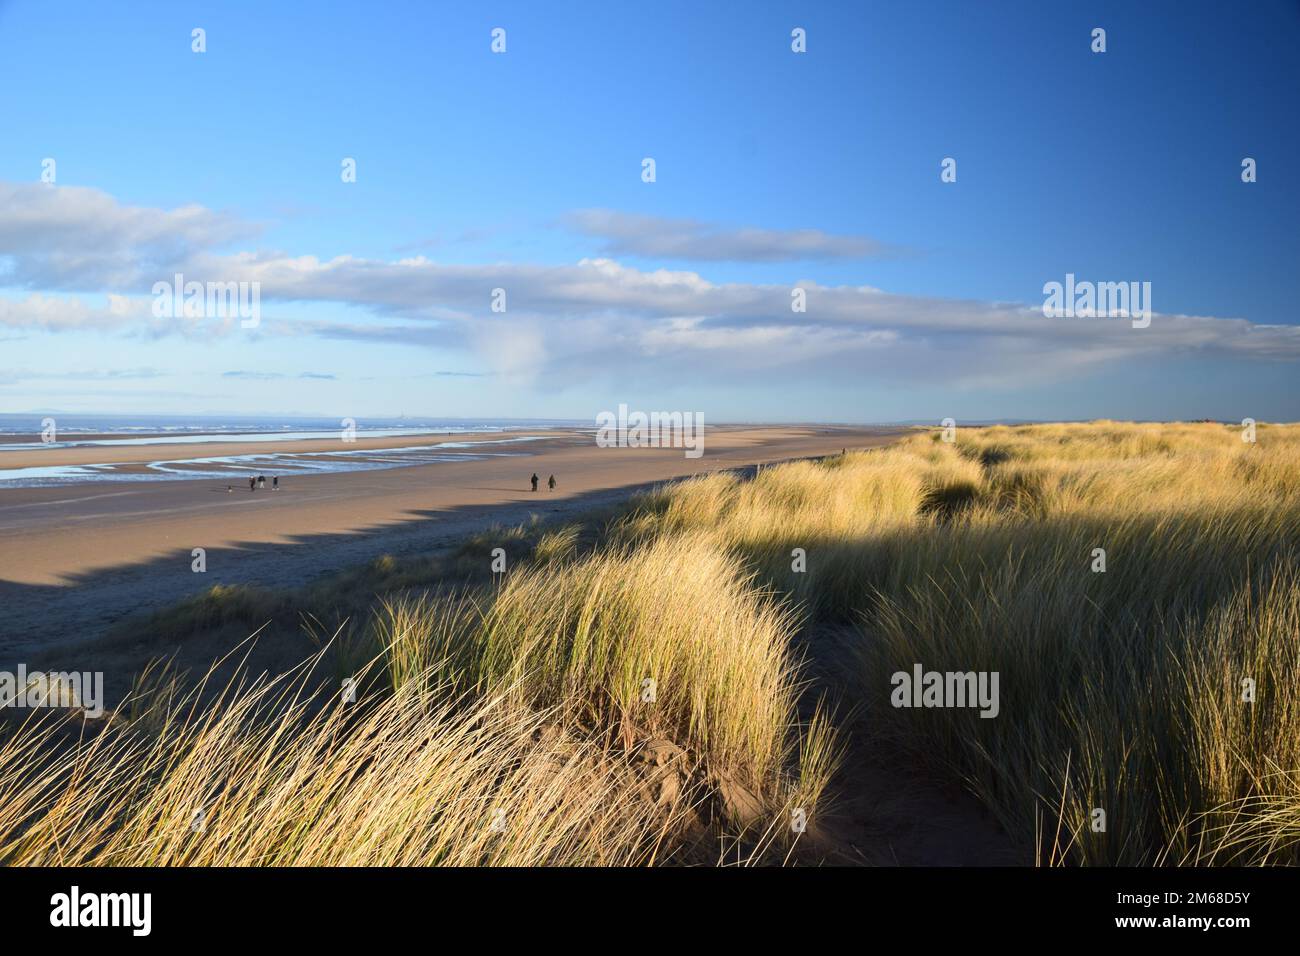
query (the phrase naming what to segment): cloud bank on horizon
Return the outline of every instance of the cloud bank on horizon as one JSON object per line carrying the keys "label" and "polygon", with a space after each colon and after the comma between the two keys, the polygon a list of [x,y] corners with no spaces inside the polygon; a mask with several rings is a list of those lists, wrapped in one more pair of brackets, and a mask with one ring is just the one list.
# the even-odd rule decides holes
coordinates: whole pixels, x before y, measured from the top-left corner
{"label": "cloud bank on horizon", "polygon": [[[154,316],[152,286],[180,274],[189,282],[256,282],[271,315],[256,335],[399,343],[465,351],[479,367],[519,387],[609,377],[653,380],[665,374],[706,372],[718,381],[741,381],[754,373],[843,377],[846,385],[863,372],[908,381],[995,384],[1006,376],[1047,380],[1111,361],[1182,352],[1282,361],[1300,360],[1300,326],[1255,324],[1244,319],[1155,313],[1149,328],[1137,330],[1121,317],[1047,318],[1040,303],[1007,304],[898,294],[867,286],[829,286],[797,278],[785,284],[711,281],[697,270],[640,269],[601,255],[562,265],[523,263],[446,264],[419,256],[381,261],[342,255],[329,259],[254,248],[222,253],[221,247],[257,234],[258,226],[194,205],[171,210],[125,205],[97,189],[0,182],[0,255],[6,259],[5,285],[32,291],[0,298],[0,326],[13,330],[68,331],[94,328],[149,335],[226,336],[245,334],[230,318]],[[680,259],[772,261],[873,254],[880,246],[864,238],[828,236],[815,230],[775,231],[632,216],[607,211],[574,214],[583,235],[613,241],[615,251]],[[314,303],[351,306],[367,315],[365,322],[311,319]],[[293,305],[308,317],[278,319],[276,304]],[[493,311],[493,290],[505,291],[505,310]],[[71,293],[104,293],[100,306]],[[247,378],[286,378],[280,373],[244,373]],[[792,305],[798,289],[803,293],[804,309]]]}

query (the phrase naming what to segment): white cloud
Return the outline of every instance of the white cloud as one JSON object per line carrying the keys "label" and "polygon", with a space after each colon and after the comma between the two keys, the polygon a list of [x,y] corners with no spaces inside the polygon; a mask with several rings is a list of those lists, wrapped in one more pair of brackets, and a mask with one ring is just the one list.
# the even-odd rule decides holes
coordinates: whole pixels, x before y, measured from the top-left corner
{"label": "white cloud", "polygon": [[[170,212],[122,206],[101,192],[36,185],[0,187],[0,251],[14,263],[10,284],[30,288],[72,290],[91,288],[111,294],[106,308],[92,309],[78,299],[34,294],[22,300],[0,298],[0,326],[54,331],[89,328],[142,330],[151,335],[233,333],[230,324],[151,319],[144,290],[178,269],[190,280],[260,281],[264,320],[255,335],[302,335],[466,350],[481,369],[509,383],[555,388],[586,380],[671,381],[694,375],[702,381],[752,380],[754,372],[821,382],[860,382],[862,378],[992,385],[1051,380],[1119,361],[1181,353],[1296,361],[1300,356],[1300,327],[1256,325],[1246,320],[1157,314],[1145,330],[1120,319],[1048,319],[1034,306],[894,294],[867,285],[823,286],[809,280],[786,283],[715,283],[694,270],[638,269],[603,256],[560,266],[517,263],[443,264],[421,256],[388,261],[342,256],[327,260],[264,251],[223,254],[218,249],[249,228],[194,206]],[[308,313],[312,303],[343,303],[369,314],[359,321],[288,320],[267,314],[266,303]],[[791,290],[796,284],[807,291],[807,313],[791,311]],[[493,288],[507,290],[508,313],[493,313],[490,307]]]}
{"label": "white cloud", "polygon": [[256,235],[256,227],[194,204],[170,210],[122,205],[107,193],[91,188],[0,182],[0,255],[10,259],[8,283],[38,289],[125,291],[191,257],[198,251]]}
{"label": "white cloud", "polygon": [[863,258],[880,255],[892,251],[882,243],[866,237],[833,235],[815,229],[775,230],[752,227],[722,227],[687,218],[671,218],[627,213],[606,209],[587,209],[573,212],[564,218],[565,224],[575,232],[605,241],[601,253],[610,256],[631,256],[709,261],[777,262],[820,259]]}

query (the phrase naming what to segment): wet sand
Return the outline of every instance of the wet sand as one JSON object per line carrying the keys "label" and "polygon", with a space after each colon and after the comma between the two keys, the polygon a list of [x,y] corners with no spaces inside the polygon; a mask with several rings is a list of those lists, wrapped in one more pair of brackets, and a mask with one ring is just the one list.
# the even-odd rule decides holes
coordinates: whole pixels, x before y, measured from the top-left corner
{"label": "wet sand", "polygon": [[[592,434],[573,431],[511,432],[545,436],[539,441],[503,447],[522,455],[365,471],[297,476],[281,480],[281,489],[249,492],[246,480],[227,493],[227,479],[101,482],[53,487],[0,489],[0,661],[26,649],[91,639],[122,619],[164,607],[218,583],[254,583],[269,587],[292,587],[385,553],[401,555],[434,550],[494,523],[515,524],[531,517],[555,518],[617,503],[641,487],[694,474],[878,446],[896,438],[905,429],[816,426],[745,426],[709,429],[702,458],[688,459],[681,449],[596,448]],[[135,463],[202,456],[260,454],[273,450],[267,443],[219,443],[50,449],[5,453],[5,467],[16,467],[19,455],[33,465],[91,463],[112,460]],[[406,437],[358,440],[350,449],[409,446],[422,440]],[[277,442],[274,451],[338,450],[337,442]],[[191,571],[192,548],[206,549],[207,572]],[[530,492],[528,480],[534,471],[542,478],[540,491]],[[550,493],[544,482],[554,473],[558,488]],[[507,437],[503,432],[477,436],[488,440]],[[424,440],[447,441],[440,433]]]}
{"label": "wet sand", "polygon": [[[286,455],[328,452],[361,452],[445,443],[491,443],[506,438],[571,436],[579,433],[553,430],[522,430],[507,432],[457,433],[434,432],[423,435],[407,435],[375,438],[359,436],[351,443],[336,439],[324,439],[243,441],[222,438],[214,441],[143,445],[84,446],[47,448],[36,442],[30,442],[30,448],[0,452],[0,469],[48,466],[70,466],[90,464],[112,464],[126,466],[125,470],[142,470],[148,463],[162,460],[177,461],[200,457],[213,458],[274,454]],[[485,444],[484,449],[490,451],[515,450],[513,446]]]}

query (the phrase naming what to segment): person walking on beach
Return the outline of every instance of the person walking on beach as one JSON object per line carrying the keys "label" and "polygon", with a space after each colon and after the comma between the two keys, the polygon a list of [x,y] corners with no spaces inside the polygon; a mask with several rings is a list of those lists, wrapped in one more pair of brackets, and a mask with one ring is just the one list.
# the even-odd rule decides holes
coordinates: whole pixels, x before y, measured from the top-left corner
{"label": "person walking on beach", "polygon": [[278,476],[273,476],[272,480],[272,484],[273,490],[278,490]]}
{"label": "person walking on beach", "polygon": [[538,490],[539,480],[538,474],[534,473],[531,478],[531,489],[534,493]]}
{"label": "person walking on beach", "polygon": [[250,476],[249,481],[250,492],[255,491],[256,489],[256,480],[254,476]]}
{"label": "person walking on beach", "polygon": [[266,480],[264,475],[259,475],[257,479],[258,489],[265,489]]}
{"label": "person walking on beach", "polygon": [[553,474],[548,478],[548,487],[552,492],[556,486],[556,480]]}

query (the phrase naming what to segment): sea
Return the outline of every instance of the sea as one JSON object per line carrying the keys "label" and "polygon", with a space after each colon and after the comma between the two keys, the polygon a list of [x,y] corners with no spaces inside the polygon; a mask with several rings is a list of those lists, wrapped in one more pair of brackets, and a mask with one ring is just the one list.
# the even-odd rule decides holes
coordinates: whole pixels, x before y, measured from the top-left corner
{"label": "sea", "polygon": [[[246,482],[252,473],[287,478],[296,475],[383,469],[431,463],[478,460],[489,457],[527,455],[532,436],[489,437],[499,433],[592,427],[590,422],[545,419],[455,418],[418,417],[338,419],[334,418],[140,415],[103,415],[51,412],[22,414],[0,414],[0,489],[98,482],[187,480],[201,478]],[[159,445],[159,457],[141,467],[105,463],[5,467],[5,453],[45,449]],[[381,449],[349,449],[292,454],[276,449],[276,443],[317,439],[336,439],[346,446],[345,437],[368,438],[413,436],[410,446]],[[199,446],[178,455],[177,446],[219,442],[266,443],[266,451],[234,456],[204,456]]]}

